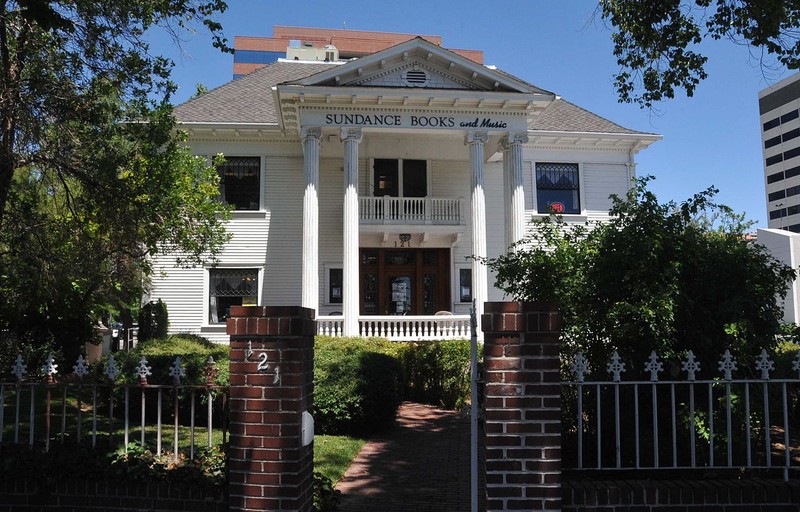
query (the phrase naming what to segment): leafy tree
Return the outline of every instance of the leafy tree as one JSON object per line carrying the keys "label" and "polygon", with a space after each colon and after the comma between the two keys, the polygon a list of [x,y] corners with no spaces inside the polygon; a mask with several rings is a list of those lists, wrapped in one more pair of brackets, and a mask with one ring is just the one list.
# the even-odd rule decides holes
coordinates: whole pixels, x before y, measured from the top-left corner
{"label": "leafy tree", "polygon": [[644,362],[653,349],[663,357],[683,356],[690,348],[700,358],[702,369],[711,370],[726,347],[735,353],[753,353],[774,345],[783,312],[774,298],[783,297],[796,272],[772,258],[765,249],[745,236],[749,224],[726,207],[712,202],[716,189],[710,188],[681,203],[661,203],[646,187],[648,179],[641,179],[625,198],[614,197],[611,221],[589,225],[569,225],[553,216],[538,221],[529,238],[509,254],[487,261],[498,277],[496,285],[518,300],[556,301],[562,313],[566,348],[579,347],[595,365],[606,364],[611,351],[617,349],[625,360]]}
{"label": "leafy tree", "polygon": [[79,345],[91,339],[93,327],[104,314],[138,303],[144,278],[150,273],[149,256],[166,250],[180,254],[179,264],[192,265],[215,257],[226,238],[224,223],[228,209],[214,199],[218,192],[218,175],[206,159],[191,156],[176,126],[169,101],[175,85],[169,81],[171,61],[150,54],[144,35],[160,26],[178,38],[181,30],[201,23],[212,32],[215,47],[227,49],[214,15],[227,7],[222,0],[0,0],[0,331],[13,332],[15,338],[53,341],[62,346],[71,365]]}
{"label": "leafy tree", "polygon": [[699,51],[698,46],[705,39],[728,39],[737,44],[749,45],[763,65],[766,58],[771,58],[790,69],[800,69],[800,41],[797,36],[800,25],[800,3],[796,0],[660,0],[601,0],[598,10],[602,18],[613,26],[614,54],[621,69],[615,76],[615,84],[621,102],[634,102],[643,107],[651,108],[654,102],[673,97],[676,89],[682,89],[691,97],[697,85],[708,76],[704,67],[708,59]]}

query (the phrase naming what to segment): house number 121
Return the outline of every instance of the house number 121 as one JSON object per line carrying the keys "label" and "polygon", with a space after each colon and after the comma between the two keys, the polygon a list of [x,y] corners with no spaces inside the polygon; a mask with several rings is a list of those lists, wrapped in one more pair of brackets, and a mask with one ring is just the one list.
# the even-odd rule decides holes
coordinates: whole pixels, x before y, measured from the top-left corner
{"label": "house number 121", "polygon": [[[268,357],[266,352],[260,352],[257,357],[257,366],[256,368],[259,373],[265,373],[270,370],[270,366],[268,362]],[[252,342],[248,340],[248,345],[245,354],[245,360],[250,360],[250,357],[254,354],[254,350],[252,348]],[[273,384],[277,384],[280,383],[280,367],[276,365],[274,368],[274,373]]]}

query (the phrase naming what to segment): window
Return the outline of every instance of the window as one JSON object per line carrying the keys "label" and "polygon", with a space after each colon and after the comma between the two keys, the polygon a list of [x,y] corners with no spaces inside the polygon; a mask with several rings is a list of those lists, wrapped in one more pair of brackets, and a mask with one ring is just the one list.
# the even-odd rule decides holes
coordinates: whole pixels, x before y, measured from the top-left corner
{"label": "window", "polygon": [[226,157],[224,163],[217,168],[220,176],[220,197],[227,204],[232,205],[235,210],[260,210],[260,157]]}
{"label": "window", "polygon": [[782,199],[786,197],[786,192],[785,190],[782,190],[768,194],[768,200],[770,201],[774,201],[780,199]]}
{"label": "window", "polygon": [[459,302],[466,303],[472,302],[472,272],[471,268],[461,268],[459,271]]}
{"label": "window", "polygon": [[236,305],[257,305],[258,299],[258,269],[209,269],[209,323],[223,323],[230,315],[230,307]]}
{"label": "window", "polygon": [[373,197],[389,196],[394,197],[426,197],[428,189],[427,176],[427,161],[421,160],[375,159],[373,165]]}
{"label": "window", "polygon": [[536,163],[536,172],[537,210],[540,213],[579,214],[581,210],[579,187],[579,164],[561,163]]}
{"label": "window", "polygon": [[329,268],[328,291],[328,302],[331,304],[342,304],[343,275],[343,268]]}

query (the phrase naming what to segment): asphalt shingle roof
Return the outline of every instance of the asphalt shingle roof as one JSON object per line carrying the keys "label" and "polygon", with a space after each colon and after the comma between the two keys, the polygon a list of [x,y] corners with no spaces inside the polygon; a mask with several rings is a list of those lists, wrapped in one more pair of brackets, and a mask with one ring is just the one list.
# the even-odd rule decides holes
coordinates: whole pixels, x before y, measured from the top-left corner
{"label": "asphalt shingle roof", "polygon": [[639,134],[645,133],[626,128],[571,103],[561,98],[557,98],[549,105],[535,118],[529,128],[530,130],[573,132]]}
{"label": "asphalt shingle roof", "polygon": [[307,77],[326,70],[337,64],[313,63],[275,62],[233,81],[229,82],[202,95],[177,106],[174,112],[179,122],[226,123],[253,123],[278,124],[278,116],[271,88],[275,85]]}
{"label": "asphalt shingle roof", "polygon": [[[275,62],[233,81],[227,83],[176,107],[175,114],[179,122],[190,123],[250,123],[277,124],[279,120],[271,88],[276,85],[302,79],[329,69],[337,64],[290,62]],[[645,133],[623,127],[560,98],[557,98],[534,119],[529,127],[531,130],[573,132],[639,134]]]}

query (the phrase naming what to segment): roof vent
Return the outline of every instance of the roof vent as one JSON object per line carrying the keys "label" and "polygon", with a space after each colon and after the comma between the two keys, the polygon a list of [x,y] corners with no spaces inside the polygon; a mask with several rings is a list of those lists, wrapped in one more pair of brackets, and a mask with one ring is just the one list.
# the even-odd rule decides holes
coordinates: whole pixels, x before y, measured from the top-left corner
{"label": "roof vent", "polygon": [[405,72],[403,77],[406,85],[410,87],[423,87],[428,84],[429,78],[427,74],[424,70],[420,70],[409,70]]}

